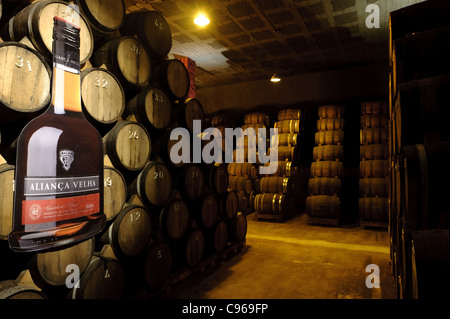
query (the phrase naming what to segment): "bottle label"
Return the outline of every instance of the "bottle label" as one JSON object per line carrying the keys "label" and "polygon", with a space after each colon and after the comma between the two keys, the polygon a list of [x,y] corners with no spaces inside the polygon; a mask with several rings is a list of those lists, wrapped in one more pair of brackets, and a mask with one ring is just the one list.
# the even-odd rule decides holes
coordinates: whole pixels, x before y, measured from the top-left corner
{"label": "bottle label", "polygon": [[[100,211],[99,176],[75,177],[65,177],[61,178],[53,177],[26,177],[24,180],[24,195],[31,198],[35,196],[37,199],[29,199],[22,202],[22,225],[36,224],[59,221],[91,215]],[[48,199],[48,196],[63,195],[73,195],[70,197]],[[73,196],[81,193],[85,193],[80,196]]]}
{"label": "bottle label", "polygon": [[100,198],[100,194],[98,193],[74,197],[40,200],[27,200],[22,202],[22,213],[23,211],[22,221],[22,225],[40,224],[44,223],[61,221],[71,219],[87,216],[99,212],[100,208],[99,202]]}
{"label": "bottle label", "polygon": [[62,41],[56,41],[54,48],[53,59],[54,67],[73,73],[78,74],[80,73],[80,63],[79,50],[76,50],[72,47],[66,44]]}

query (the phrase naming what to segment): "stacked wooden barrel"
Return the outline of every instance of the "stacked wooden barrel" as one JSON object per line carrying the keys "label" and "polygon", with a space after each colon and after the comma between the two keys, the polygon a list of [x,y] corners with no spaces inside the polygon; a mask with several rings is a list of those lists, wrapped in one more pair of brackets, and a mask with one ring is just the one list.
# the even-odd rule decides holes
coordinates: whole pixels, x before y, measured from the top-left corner
{"label": "stacked wooden barrel", "polygon": [[[117,298],[142,288],[154,292],[167,283],[176,271],[196,267],[207,257],[221,252],[233,243],[243,243],[246,233],[246,216],[237,212],[238,198],[236,193],[227,191],[229,179],[226,164],[214,165],[192,161],[192,149],[187,160],[175,163],[170,153],[178,141],[169,140],[172,130],[180,126],[192,135],[195,128],[193,120],[199,120],[200,130],[204,129],[203,107],[198,99],[186,98],[189,87],[189,77],[186,67],[178,60],[165,58],[171,47],[170,28],[159,11],[125,15],[124,0],[100,1],[77,0],[81,13],[81,58],[83,65],[81,77],[81,96],[83,113],[104,139],[104,212],[108,220],[104,231],[94,238],[76,245],[49,252],[19,254],[11,251],[6,243],[12,224],[15,151],[15,142],[22,128],[44,110],[50,102],[51,57],[51,40],[54,15],[64,16],[70,10],[64,1],[35,1],[16,12],[2,30],[1,39],[11,41],[0,43],[0,67],[4,74],[11,74],[11,83],[0,85],[0,130],[1,134],[0,153],[6,156],[0,158],[0,255],[9,261],[0,266],[0,281],[18,278],[20,271],[27,271],[26,286],[17,280],[0,284],[0,296],[20,298],[30,296],[56,298]],[[66,287],[66,264],[77,264],[80,271],[80,287]],[[190,136],[182,136],[187,139],[187,145],[192,146]],[[177,154],[183,156],[181,147]],[[33,89],[23,90],[24,86]],[[22,43],[14,42],[23,39]]]}
{"label": "stacked wooden barrel", "polygon": [[[267,155],[267,138],[269,137],[267,129],[270,124],[270,118],[266,113],[256,112],[244,114],[244,124],[240,127],[245,135],[243,135],[237,138],[235,148],[233,151],[233,163],[228,163],[229,181],[229,188],[238,192],[241,212],[252,213],[254,210],[253,202],[254,197],[257,192],[257,181],[259,177],[259,173],[260,157],[259,152],[261,151],[258,144],[264,145]],[[266,134],[266,139],[258,133],[261,128]]]}
{"label": "stacked wooden barrel", "polygon": [[359,211],[360,225],[365,228],[365,225],[387,227],[389,220],[388,214],[389,172],[388,149],[389,149],[388,126],[388,107],[387,103],[380,101],[361,102],[360,158],[359,203]]}
{"label": "stacked wooden barrel", "polygon": [[449,40],[450,36],[449,25],[448,3],[436,1],[417,4],[391,13],[390,18],[389,137],[391,141],[389,151],[389,217],[392,272],[395,280],[397,294],[398,298],[441,298],[449,295],[445,288],[448,284],[448,277],[437,278],[437,274],[449,267],[448,241],[449,225],[449,207],[445,199],[450,190],[447,180],[450,176],[449,165],[449,132],[447,127],[449,96],[448,54],[450,53]]}
{"label": "stacked wooden barrel", "polygon": [[308,186],[308,197],[306,201],[306,210],[308,217],[308,224],[314,224],[337,225],[341,222],[341,188],[343,173],[343,168],[344,150],[343,146],[344,138],[344,106],[340,105],[325,105],[318,108],[317,132],[315,136],[315,141],[316,145],[313,150],[313,162],[311,165],[311,176]]}
{"label": "stacked wooden barrel", "polygon": [[254,199],[254,205],[256,213],[256,217],[261,220],[278,221],[283,221],[292,217],[304,207],[305,181],[306,181],[304,171],[300,165],[300,148],[305,137],[303,134],[303,110],[295,108],[291,108],[278,111],[277,122],[274,123],[274,128],[279,130],[277,135],[271,136],[269,154],[277,150],[278,154],[277,158],[273,159],[269,162],[264,164],[264,168],[275,167],[274,171],[266,173],[259,178],[256,185],[257,193]]}

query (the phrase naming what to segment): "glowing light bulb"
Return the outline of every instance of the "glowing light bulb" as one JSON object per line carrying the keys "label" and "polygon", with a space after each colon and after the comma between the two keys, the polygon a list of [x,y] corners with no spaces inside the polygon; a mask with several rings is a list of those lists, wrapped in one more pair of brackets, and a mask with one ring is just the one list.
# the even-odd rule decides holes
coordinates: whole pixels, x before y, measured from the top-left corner
{"label": "glowing light bulb", "polygon": [[203,27],[204,26],[208,25],[210,22],[209,18],[205,15],[201,13],[200,14],[199,13],[195,19],[194,18],[194,23],[198,25]]}
{"label": "glowing light bulb", "polygon": [[275,74],[271,77],[270,81],[273,82],[279,82],[282,80]]}

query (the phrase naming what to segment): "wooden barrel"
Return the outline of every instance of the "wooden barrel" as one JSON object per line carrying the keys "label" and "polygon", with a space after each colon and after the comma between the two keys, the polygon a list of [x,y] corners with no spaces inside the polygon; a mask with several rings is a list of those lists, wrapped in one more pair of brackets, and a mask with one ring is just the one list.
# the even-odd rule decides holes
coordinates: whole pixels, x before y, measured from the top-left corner
{"label": "wooden barrel", "polygon": [[203,107],[199,100],[194,98],[188,98],[177,108],[176,113],[176,117],[178,121],[178,125],[181,127],[187,128],[192,134],[194,126],[193,120],[199,120],[201,125],[201,130],[205,129],[204,128],[204,123],[205,119],[204,114]]}
{"label": "wooden barrel", "polygon": [[388,159],[389,155],[389,146],[386,144],[372,144],[368,145],[364,145],[360,146],[360,159],[363,160],[363,159],[370,160],[383,160]]}
{"label": "wooden barrel", "polygon": [[[257,148],[259,143],[266,145],[266,140],[263,140],[262,136],[250,135],[251,136],[243,135],[236,138],[236,148]],[[225,138],[225,127],[220,127],[221,132],[222,134],[222,138]]]}
{"label": "wooden barrel", "polygon": [[129,193],[131,194],[136,193],[145,205],[161,207],[166,203],[169,198],[172,191],[172,176],[166,165],[164,163],[156,161],[150,161],[145,166],[137,178],[129,187]]}
{"label": "wooden barrel", "polygon": [[389,140],[388,139],[388,130],[387,126],[382,128],[378,127],[377,128],[373,128],[361,129],[360,132],[360,142],[362,145],[367,144],[387,144]]}
{"label": "wooden barrel", "polygon": [[29,271],[34,282],[38,287],[43,288],[50,286],[65,286],[68,274],[66,271],[66,267],[71,264],[77,265],[81,275],[83,273],[89,264],[94,252],[94,238],[90,239],[66,248],[58,250],[39,253],[36,253],[29,263]]}
{"label": "wooden barrel", "polygon": [[388,222],[389,218],[388,213],[388,199],[380,197],[367,197],[363,198],[359,198],[359,215],[361,219],[365,221]]}
{"label": "wooden barrel", "polygon": [[91,60],[92,65],[98,67],[103,65],[117,77],[124,89],[137,88],[145,86],[152,72],[152,65],[145,48],[139,40],[133,37],[121,36],[112,39],[95,51]]}
{"label": "wooden barrel", "polygon": [[344,151],[343,146],[337,145],[326,145],[322,146],[315,146],[313,149],[313,160],[316,161],[337,161],[335,160],[342,161],[344,158]]}
{"label": "wooden barrel", "polygon": [[152,235],[152,223],[150,214],[146,208],[132,204],[124,207],[119,213],[107,232],[103,236],[101,242],[105,244],[109,243],[113,249],[115,254],[119,258],[126,258],[135,257],[141,254],[150,240]]}
{"label": "wooden barrel", "polygon": [[119,121],[103,138],[104,148],[115,168],[126,171],[137,171],[143,169],[148,160],[151,153],[151,140],[147,131],[143,125],[136,122],[128,121]]}
{"label": "wooden barrel", "polygon": [[193,205],[192,214],[197,223],[198,226],[205,230],[211,229],[216,223],[217,219],[219,215],[219,205],[218,198],[214,195],[210,193],[205,192],[194,206]]}
{"label": "wooden barrel", "polygon": [[389,177],[383,178],[361,178],[359,181],[359,192],[361,198],[365,196],[370,197],[388,197],[389,193]]}
{"label": "wooden barrel", "polygon": [[426,144],[420,144],[403,147],[402,157],[403,167],[403,179],[401,182],[404,191],[403,202],[403,210],[404,220],[407,227],[413,230],[418,230],[436,228],[448,228],[450,210],[446,200],[450,189],[447,182],[450,177],[450,170],[448,165],[450,152],[449,145],[449,141]]}
{"label": "wooden barrel", "polygon": [[265,167],[272,165],[276,165],[277,167],[276,171],[272,174],[268,174],[265,176],[278,176],[293,177],[298,175],[298,167],[296,163],[288,161],[278,161],[274,163],[270,162],[264,164]]}
{"label": "wooden barrel", "polygon": [[278,129],[278,134],[289,133],[299,133],[300,131],[300,120],[286,120],[284,121],[275,122],[273,127]]}
{"label": "wooden barrel", "polygon": [[138,122],[142,124],[151,131],[157,132],[166,129],[169,125],[172,119],[172,105],[169,97],[163,90],[152,86],[148,86],[142,90],[132,99],[126,104],[126,115],[134,114]]}
{"label": "wooden barrel", "polygon": [[233,218],[230,223],[230,239],[231,241],[236,243],[240,243],[245,240],[247,231],[247,220],[246,215],[241,212],[238,212]]}
{"label": "wooden barrel", "polygon": [[223,163],[216,163],[208,167],[207,171],[207,175],[208,185],[211,191],[217,195],[221,195],[227,192],[228,187],[229,183],[229,175],[227,169],[227,164]]}
{"label": "wooden barrel", "polygon": [[245,124],[241,126],[241,128],[243,131],[244,133],[248,128],[247,135],[249,136],[254,135],[250,133],[253,128],[254,131],[256,136],[259,136],[259,129],[261,129],[265,131],[267,127],[266,126],[265,124],[261,123],[254,123],[250,124]]}
{"label": "wooden barrel", "polygon": [[255,179],[259,176],[259,170],[258,165],[257,165],[253,163],[229,163],[227,167],[227,169],[229,176],[240,176]]}
{"label": "wooden barrel", "polygon": [[389,162],[386,160],[368,160],[364,161],[360,161],[360,177],[363,178],[365,177],[370,178],[383,178],[388,176],[389,174]]}
{"label": "wooden barrel", "polygon": [[229,188],[238,192],[243,192],[247,194],[249,194],[253,189],[252,181],[247,177],[237,176],[229,176],[229,182],[228,186]]}
{"label": "wooden barrel", "polygon": [[343,164],[342,162],[330,161],[323,161],[321,162],[313,162],[311,165],[311,176],[314,177],[339,177],[339,178],[343,177]]}
{"label": "wooden barrel", "polygon": [[122,87],[117,78],[112,73],[105,69],[99,68],[89,68],[81,72],[81,100],[84,113],[87,119],[96,127],[107,124],[113,124],[119,120],[125,108],[125,95]]}
{"label": "wooden barrel", "polygon": [[317,177],[315,178],[310,178],[308,182],[308,194],[313,195],[334,195],[341,196],[341,179],[332,177]]}
{"label": "wooden barrel", "polygon": [[99,0],[76,0],[76,3],[79,7],[93,31],[94,33],[105,34],[105,35],[113,32],[119,29],[125,23],[125,7],[124,0],[114,0],[106,2]]}
{"label": "wooden barrel", "polygon": [[7,240],[10,232],[12,230],[13,216],[14,187],[15,170],[15,166],[7,164],[1,164],[0,167],[0,240]]}
{"label": "wooden barrel", "polygon": [[205,239],[203,233],[197,229],[193,229],[188,232],[187,238],[185,243],[185,247],[184,251],[186,264],[188,267],[192,268],[198,265],[203,258],[205,249]]}
{"label": "wooden barrel", "polygon": [[345,129],[344,128],[345,120],[342,118],[324,118],[326,119],[321,119],[317,120],[317,131],[332,131],[337,130],[337,131]]}
{"label": "wooden barrel", "polygon": [[[156,158],[160,157],[164,162],[172,167],[179,168],[183,168],[187,164],[193,162],[193,157],[190,149],[187,150],[188,154],[186,162],[184,159],[184,154],[185,148],[179,146],[184,144],[179,142],[185,142],[186,140],[190,141],[190,136],[187,135],[189,134],[177,135],[174,134],[174,140],[170,139],[171,134],[173,130],[168,130],[152,144],[152,158]],[[174,147],[173,156],[171,156],[171,152]]]}
{"label": "wooden barrel", "polygon": [[219,253],[225,249],[228,243],[228,236],[229,238],[228,228],[226,222],[222,220],[219,220],[215,226],[213,227],[212,231],[208,237],[207,245],[210,252],[215,253]]}
{"label": "wooden barrel", "polygon": [[10,42],[0,43],[0,67],[4,80],[0,82],[0,123],[4,123],[15,120],[28,114],[36,112],[45,108],[50,101],[51,71],[47,63],[39,53],[20,43]]}
{"label": "wooden barrel", "polygon": [[256,112],[252,113],[250,113],[245,115],[244,118],[244,123],[247,124],[252,124],[261,123],[267,126],[271,125],[270,124],[270,120],[268,115],[264,113]]}
{"label": "wooden barrel", "polygon": [[238,197],[238,211],[242,212],[246,214],[249,214],[251,211],[252,210],[250,204],[250,195],[243,192],[239,192],[237,193]]}
{"label": "wooden barrel", "polygon": [[288,108],[290,109],[286,109],[278,111],[277,117],[278,121],[289,120],[300,120],[301,118],[301,109],[296,109]]}
{"label": "wooden barrel", "polygon": [[93,51],[94,43],[92,31],[83,14],[78,14],[73,9],[69,8],[69,4],[63,1],[47,0],[49,1],[37,1],[29,5],[11,18],[8,24],[8,33],[10,41],[20,41],[24,37],[28,37],[36,50],[42,54],[49,62],[52,61],[52,49],[54,17],[56,16],[73,21],[80,27],[80,61],[82,65],[89,60]]}
{"label": "wooden barrel", "polygon": [[336,196],[322,195],[317,195],[313,196],[308,196],[306,200],[306,211],[308,216],[314,218],[327,218],[334,219],[340,217],[341,211],[341,203],[340,198]]}
{"label": "wooden barrel", "polygon": [[186,233],[189,226],[189,220],[190,216],[188,207],[182,200],[176,199],[170,199],[161,211],[159,217],[159,227],[164,237],[168,240],[181,240]]}
{"label": "wooden barrel", "polygon": [[389,116],[386,114],[376,114],[372,115],[362,115],[361,118],[361,128],[375,128],[379,127],[384,128],[382,127],[387,127],[388,125]]}
{"label": "wooden barrel", "polygon": [[281,194],[267,193],[262,194],[256,194],[254,201],[254,208],[257,213],[270,214],[281,214],[285,213],[288,208],[286,195]]}
{"label": "wooden barrel", "polygon": [[164,57],[169,53],[172,46],[172,37],[169,25],[162,14],[158,11],[144,11],[142,12],[131,13],[127,15],[125,23],[120,30],[121,34],[134,36],[135,34],[144,43],[147,48],[152,59],[160,59]]}
{"label": "wooden barrel", "polygon": [[291,133],[280,133],[282,134],[275,135],[271,137],[271,146],[277,145],[280,146],[296,146],[300,144],[299,138],[299,134]]}
{"label": "wooden barrel", "polygon": [[286,194],[286,195],[290,194],[294,194],[297,186],[293,178],[276,176],[271,176],[269,177],[261,177],[257,182],[257,190],[261,193],[273,193]]}
{"label": "wooden barrel", "polygon": [[[248,148],[238,148],[234,150],[233,151],[233,162],[240,163],[256,163],[258,166],[260,163],[257,148],[254,148],[250,147]],[[249,155],[250,152],[250,157]]]}
{"label": "wooden barrel", "polygon": [[326,105],[322,106],[318,106],[318,115],[321,119],[330,118],[343,118],[344,116],[344,110],[345,110],[344,106],[340,105]]}
{"label": "wooden barrel", "polygon": [[176,183],[175,187],[179,190],[183,198],[191,201],[196,200],[200,198],[203,192],[205,184],[204,176],[202,171],[198,165],[194,164],[189,164],[181,170],[180,174],[177,174],[176,179]]}
{"label": "wooden barrel", "polygon": [[369,101],[361,103],[361,114],[363,115],[384,114],[388,114],[388,103],[385,101]]}
{"label": "wooden barrel", "polygon": [[[299,148],[296,146],[279,146],[277,147],[278,157],[278,161],[283,161],[298,162],[299,158]],[[270,148],[267,153],[267,155],[270,155],[271,150],[274,148]]]}
{"label": "wooden barrel", "polygon": [[107,221],[114,219],[120,211],[125,203],[127,198],[127,185],[123,175],[116,169],[112,167],[104,166],[104,212],[106,216]]}
{"label": "wooden barrel", "polygon": [[120,263],[117,261],[111,258],[95,256],[90,262],[80,279],[79,286],[73,288],[70,295],[72,299],[118,299],[122,297],[125,286],[125,274]]}
{"label": "wooden barrel", "polygon": [[417,299],[428,299],[433,300],[440,299],[448,295],[448,289],[449,280],[447,276],[442,276],[442,274],[448,271],[449,265],[449,231],[448,230],[430,229],[432,230],[414,231],[411,234],[412,241],[411,246],[411,262],[412,298]]}
{"label": "wooden barrel", "polygon": [[153,290],[160,289],[165,283],[169,277],[170,273],[171,273],[173,260],[171,251],[169,246],[163,242],[152,242],[152,244],[147,248],[146,253],[144,265],[144,274],[145,282],[149,288]]}
{"label": "wooden barrel", "polygon": [[238,212],[239,204],[239,198],[237,192],[234,190],[229,190],[228,192],[221,196],[219,204],[219,210],[220,216],[224,221],[228,221],[232,219],[236,214]]}
{"label": "wooden barrel", "polygon": [[153,70],[152,69],[151,83],[163,88],[173,100],[181,100],[187,96],[189,91],[190,85],[190,80],[188,71],[184,64],[180,60],[176,59],[168,59],[155,64]]}
{"label": "wooden barrel", "polygon": [[326,145],[340,145],[343,143],[344,139],[344,132],[342,131],[320,131],[316,133],[315,134],[315,143],[317,146]]}
{"label": "wooden barrel", "polygon": [[47,299],[47,296],[37,288],[23,285],[16,285],[13,280],[9,280],[5,281],[0,281],[0,300],[7,299],[29,299],[27,300],[36,299]]}

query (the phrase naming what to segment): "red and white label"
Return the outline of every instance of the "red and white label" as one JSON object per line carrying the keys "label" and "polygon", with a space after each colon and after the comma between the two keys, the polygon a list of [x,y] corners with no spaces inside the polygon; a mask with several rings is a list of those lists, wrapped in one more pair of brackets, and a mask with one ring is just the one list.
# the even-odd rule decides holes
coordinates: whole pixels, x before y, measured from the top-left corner
{"label": "red and white label", "polygon": [[22,202],[22,224],[24,225],[37,224],[67,220],[91,215],[100,211],[100,194],[98,193],[73,197],[42,200],[28,200]]}

